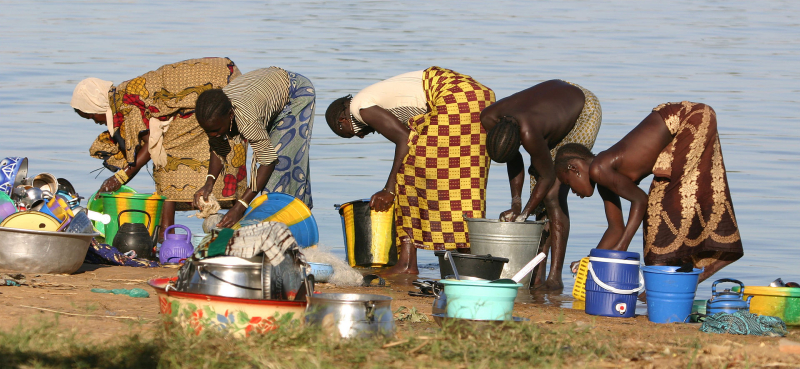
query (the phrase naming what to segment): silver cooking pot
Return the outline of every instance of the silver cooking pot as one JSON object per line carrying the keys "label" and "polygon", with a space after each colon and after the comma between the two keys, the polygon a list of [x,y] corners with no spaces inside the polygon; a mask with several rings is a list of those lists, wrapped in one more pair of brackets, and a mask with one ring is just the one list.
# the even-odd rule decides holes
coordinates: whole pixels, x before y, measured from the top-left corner
{"label": "silver cooking pot", "polygon": [[175,289],[184,292],[236,298],[251,299],[294,300],[303,282],[303,268],[302,263],[296,256],[296,252],[289,250],[280,264],[273,266],[261,256],[245,259],[230,257],[219,257],[196,261],[188,260],[179,271]]}
{"label": "silver cooking pot", "polygon": [[349,294],[328,293],[324,294],[317,294],[310,296],[305,317],[306,323],[313,325],[321,325],[326,317],[331,317],[336,329],[343,338],[382,336],[390,337],[394,335],[395,325],[391,306],[392,298],[387,296],[368,294]]}

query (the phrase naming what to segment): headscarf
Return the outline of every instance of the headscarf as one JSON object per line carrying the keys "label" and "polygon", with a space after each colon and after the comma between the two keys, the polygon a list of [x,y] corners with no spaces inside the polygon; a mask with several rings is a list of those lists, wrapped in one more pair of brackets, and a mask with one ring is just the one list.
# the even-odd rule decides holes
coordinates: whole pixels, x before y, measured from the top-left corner
{"label": "headscarf", "polygon": [[70,105],[75,109],[88,114],[106,114],[106,122],[110,135],[114,134],[112,117],[109,102],[108,93],[114,83],[96,78],[87,78],[78,83],[74,90]]}

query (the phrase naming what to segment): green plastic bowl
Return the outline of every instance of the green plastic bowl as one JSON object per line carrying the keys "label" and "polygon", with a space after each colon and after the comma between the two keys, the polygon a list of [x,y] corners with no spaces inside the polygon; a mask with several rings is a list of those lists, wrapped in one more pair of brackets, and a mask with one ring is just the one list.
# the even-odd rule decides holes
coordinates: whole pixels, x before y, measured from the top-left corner
{"label": "green plastic bowl", "polygon": [[490,281],[477,281],[446,279],[440,281],[444,286],[444,291],[447,298],[446,317],[475,320],[513,320],[513,314],[514,301],[522,284],[518,283],[490,283]]}

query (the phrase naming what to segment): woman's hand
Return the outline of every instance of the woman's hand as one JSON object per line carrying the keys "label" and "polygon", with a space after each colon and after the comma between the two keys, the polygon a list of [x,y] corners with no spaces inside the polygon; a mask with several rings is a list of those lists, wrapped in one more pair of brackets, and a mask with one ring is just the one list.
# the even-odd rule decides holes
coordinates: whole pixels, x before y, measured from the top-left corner
{"label": "woman's hand", "polygon": [[104,181],[99,190],[99,192],[113,192],[119,189],[122,185],[115,176],[110,177]]}
{"label": "woman's hand", "polygon": [[570,264],[570,269],[573,274],[577,274],[580,264],[580,259],[579,261],[575,261]]}
{"label": "woman's hand", "polygon": [[246,208],[237,201],[235,205],[228,211],[222,219],[215,227],[222,228],[229,228],[232,226],[242,218]]}
{"label": "woman's hand", "polygon": [[212,193],[213,189],[213,182],[211,185],[207,184],[200,188],[194,195],[193,206],[198,209],[200,208],[199,200],[201,197],[205,201],[207,201],[210,194]]}
{"label": "woman's hand", "polygon": [[386,189],[382,189],[382,190],[376,193],[372,196],[369,204],[371,209],[382,212],[390,209],[394,202],[395,194]]}

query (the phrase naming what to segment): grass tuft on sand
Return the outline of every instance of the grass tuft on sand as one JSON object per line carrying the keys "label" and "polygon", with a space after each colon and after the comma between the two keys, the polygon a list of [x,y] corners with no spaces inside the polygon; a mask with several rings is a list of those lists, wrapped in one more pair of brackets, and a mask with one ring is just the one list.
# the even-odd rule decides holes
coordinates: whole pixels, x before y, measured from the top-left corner
{"label": "grass tuft on sand", "polygon": [[[447,324],[441,329],[430,323],[403,323],[396,336],[391,338],[353,339],[345,340],[319,327],[305,327],[297,321],[285,322],[276,330],[266,334],[237,339],[208,329],[198,336],[178,328],[165,329],[163,324],[150,324],[127,335],[103,342],[90,341],[58,326],[57,320],[32,327],[19,326],[8,332],[0,332],[0,367],[17,368],[312,368],[423,368],[437,367],[470,368],[557,367],[578,361],[587,363],[614,355],[603,340],[588,326],[557,322],[538,324],[528,322],[475,325],[467,324]],[[89,324],[103,324],[88,319]]]}

